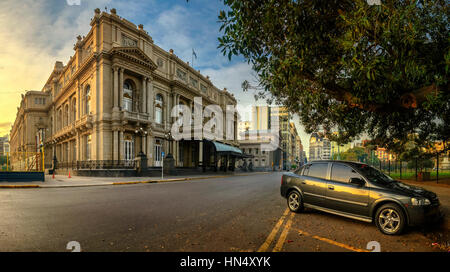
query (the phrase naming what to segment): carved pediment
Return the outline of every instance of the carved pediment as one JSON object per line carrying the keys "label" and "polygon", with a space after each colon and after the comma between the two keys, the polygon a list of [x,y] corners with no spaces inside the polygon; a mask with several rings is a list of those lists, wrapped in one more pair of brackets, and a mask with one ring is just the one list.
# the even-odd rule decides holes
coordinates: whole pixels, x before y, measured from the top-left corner
{"label": "carved pediment", "polygon": [[154,70],[157,68],[157,65],[153,62],[151,58],[146,55],[140,48],[136,47],[115,47],[110,51],[111,55],[118,55],[131,61],[142,65],[149,68],[149,69]]}

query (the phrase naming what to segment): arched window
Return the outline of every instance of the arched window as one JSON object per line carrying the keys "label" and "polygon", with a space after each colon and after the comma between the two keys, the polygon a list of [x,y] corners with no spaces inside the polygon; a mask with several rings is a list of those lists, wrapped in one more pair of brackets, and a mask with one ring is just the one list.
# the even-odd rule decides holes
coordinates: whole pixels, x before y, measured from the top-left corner
{"label": "arched window", "polygon": [[71,119],[72,122],[75,122],[76,118],[77,111],[76,108],[76,98],[73,98],[72,101]]}
{"label": "arched window", "polygon": [[123,89],[123,109],[131,112],[132,110],[133,112],[133,105],[135,101],[135,90],[133,82],[131,80],[127,80],[124,82]]}
{"label": "arched window", "polygon": [[156,96],[155,103],[155,122],[158,124],[162,124],[163,120],[163,98],[161,94],[157,94]]}
{"label": "arched window", "polygon": [[60,109],[59,109],[57,117],[57,130],[58,130],[62,129],[63,125],[62,121],[63,122],[62,110]]}
{"label": "arched window", "polygon": [[86,114],[90,114],[91,98],[90,85],[88,85],[85,90],[84,101],[84,113]]}
{"label": "arched window", "polygon": [[67,103],[64,108],[64,127],[68,125],[69,123],[69,106]]}

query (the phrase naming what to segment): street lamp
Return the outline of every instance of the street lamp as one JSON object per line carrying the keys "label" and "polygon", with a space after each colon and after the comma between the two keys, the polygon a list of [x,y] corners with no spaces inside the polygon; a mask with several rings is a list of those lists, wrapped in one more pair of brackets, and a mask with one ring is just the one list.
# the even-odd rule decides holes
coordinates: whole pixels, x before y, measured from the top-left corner
{"label": "street lamp", "polygon": [[139,156],[141,156],[145,155],[143,151],[144,149],[144,137],[147,136],[148,132],[146,131],[141,127],[140,128],[135,130],[135,133],[138,134],[138,133],[141,134],[142,138],[141,136],[141,151],[139,152]]}
{"label": "street lamp", "polygon": [[169,146],[168,151],[169,151],[167,155],[168,158],[169,156],[172,157],[173,155],[171,153],[171,144],[172,136],[170,131],[166,133],[165,132],[165,137],[168,141]]}

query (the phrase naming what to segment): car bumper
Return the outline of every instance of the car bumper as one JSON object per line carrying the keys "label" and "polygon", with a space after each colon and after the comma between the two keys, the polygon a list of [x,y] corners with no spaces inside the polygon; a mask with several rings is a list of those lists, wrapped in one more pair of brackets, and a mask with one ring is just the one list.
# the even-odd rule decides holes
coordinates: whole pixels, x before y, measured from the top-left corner
{"label": "car bumper", "polygon": [[282,197],[286,198],[287,197],[286,193],[287,195],[287,190],[288,190],[287,186],[281,186],[280,189],[280,193]]}
{"label": "car bumper", "polygon": [[406,210],[408,210],[409,220],[409,225],[412,226],[431,224],[438,222],[443,218],[443,214],[440,208],[440,205],[436,205],[434,206],[411,206]]}

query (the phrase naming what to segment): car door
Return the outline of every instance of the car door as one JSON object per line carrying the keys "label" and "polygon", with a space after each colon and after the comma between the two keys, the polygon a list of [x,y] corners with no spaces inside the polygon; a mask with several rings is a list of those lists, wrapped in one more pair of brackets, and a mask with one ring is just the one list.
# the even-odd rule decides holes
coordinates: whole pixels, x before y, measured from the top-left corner
{"label": "car door", "polygon": [[324,207],[347,213],[363,216],[369,216],[369,192],[370,190],[365,181],[365,185],[355,184],[350,182],[350,178],[358,178],[364,181],[363,177],[352,168],[346,164],[333,162],[331,167],[330,180],[328,180],[325,192]]}
{"label": "car door", "polygon": [[302,189],[305,203],[314,205],[321,206],[324,196],[327,183],[326,176],[327,178],[328,162],[322,163],[314,163],[306,166],[301,177],[300,181],[300,185]]}

